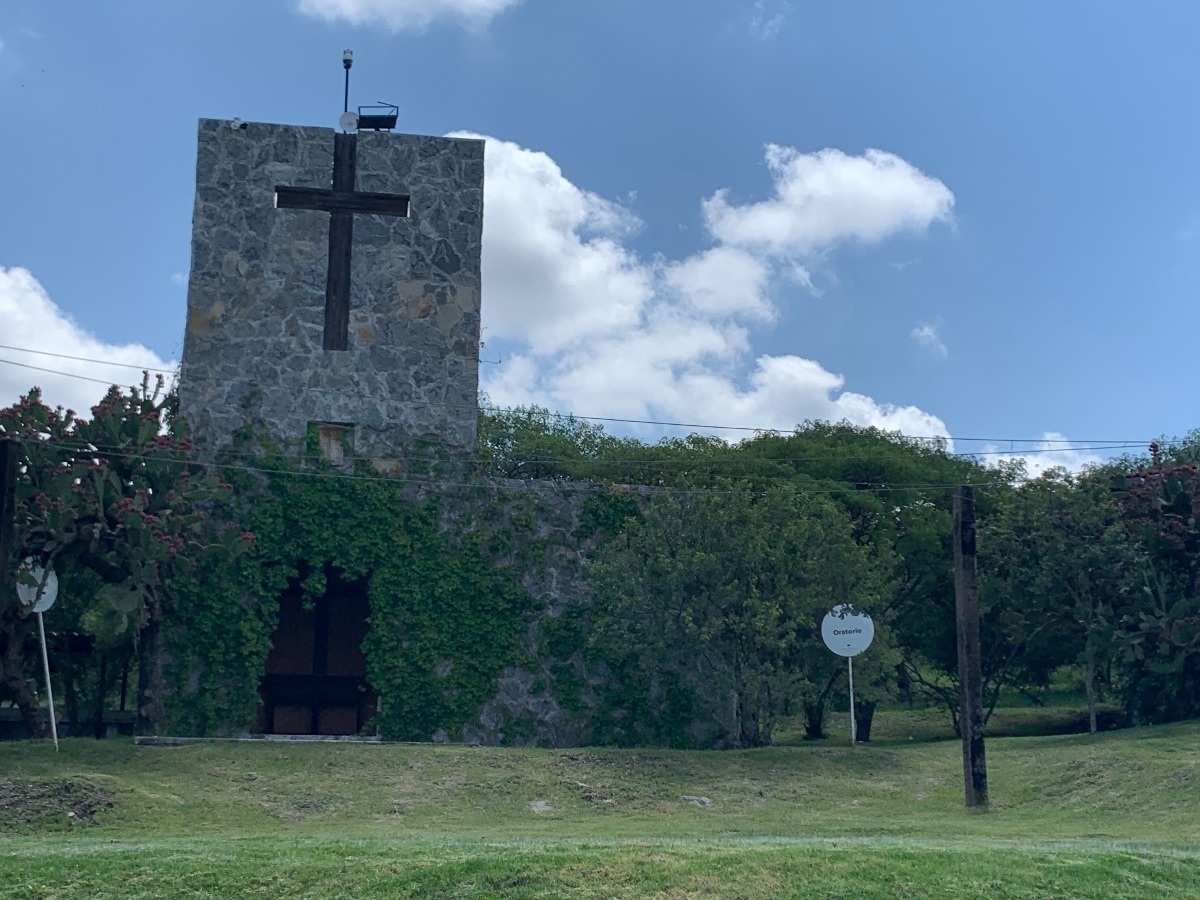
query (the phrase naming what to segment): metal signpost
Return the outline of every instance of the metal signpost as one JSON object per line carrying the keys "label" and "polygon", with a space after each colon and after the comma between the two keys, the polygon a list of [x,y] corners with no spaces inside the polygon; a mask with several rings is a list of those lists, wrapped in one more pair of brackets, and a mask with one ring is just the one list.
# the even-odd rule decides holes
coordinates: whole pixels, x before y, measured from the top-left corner
{"label": "metal signpost", "polygon": [[873,640],[874,626],[870,617],[864,612],[859,611],[847,604],[838,604],[823,619],[821,629],[823,639],[827,647],[836,654],[847,658],[849,681],[850,705],[850,729],[852,745],[857,742],[857,729],[855,715],[853,675],[853,658],[867,649]]}
{"label": "metal signpost", "polygon": [[[16,588],[18,596],[22,603],[31,607],[37,617],[46,687],[49,707],[49,715],[52,737],[56,753],[59,748],[57,730],[43,617],[43,613],[51,608],[57,596],[58,584],[56,573],[52,569],[46,570],[39,566],[31,559],[25,559],[20,567]],[[32,585],[24,583],[21,579],[22,574],[31,576],[36,583]]]}

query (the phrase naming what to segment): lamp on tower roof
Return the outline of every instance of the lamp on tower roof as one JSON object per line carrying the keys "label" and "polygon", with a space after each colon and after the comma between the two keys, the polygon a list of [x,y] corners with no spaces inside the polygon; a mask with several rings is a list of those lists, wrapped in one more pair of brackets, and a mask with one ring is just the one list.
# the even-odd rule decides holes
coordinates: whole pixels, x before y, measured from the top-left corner
{"label": "lamp on tower roof", "polygon": [[339,119],[339,127],[346,133],[352,133],[358,130],[358,115],[350,112],[348,103],[349,93],[349,76],[353,61],[353,51],[347,48],[343,53],[343,65],[345,72],[344,110]]}

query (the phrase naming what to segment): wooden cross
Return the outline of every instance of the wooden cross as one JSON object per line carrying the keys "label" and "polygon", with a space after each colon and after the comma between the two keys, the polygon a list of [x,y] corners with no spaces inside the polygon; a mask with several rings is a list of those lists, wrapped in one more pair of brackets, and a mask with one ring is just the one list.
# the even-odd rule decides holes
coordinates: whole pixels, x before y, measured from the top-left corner
{"label": "wooden cross", "polygon": [[356,213],[408,217],[410,197],[402,195],[360,192],[355,191],[356,171],[356,134],[335,134],[332,190],[279,186],[275,190],[275,208],[317,210],[330,213],[329,242],[323,347],[327,350],[347,350],[348,344],[353,217]]}

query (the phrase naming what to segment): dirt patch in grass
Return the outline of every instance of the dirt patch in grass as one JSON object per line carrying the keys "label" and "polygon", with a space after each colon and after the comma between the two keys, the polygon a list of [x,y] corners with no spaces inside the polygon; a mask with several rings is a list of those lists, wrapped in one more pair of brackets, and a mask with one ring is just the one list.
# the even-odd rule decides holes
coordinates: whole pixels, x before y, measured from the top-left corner
{"label": "dirt patch in grass", "polygon": [[47,819],[63,817],[83,823],[91,822],[100,812],[114,807],[118,801],[115,794],[84,779],[68,779],[56,781],[32,780],[13,781],[0,778],[0,828],[35,824]]}

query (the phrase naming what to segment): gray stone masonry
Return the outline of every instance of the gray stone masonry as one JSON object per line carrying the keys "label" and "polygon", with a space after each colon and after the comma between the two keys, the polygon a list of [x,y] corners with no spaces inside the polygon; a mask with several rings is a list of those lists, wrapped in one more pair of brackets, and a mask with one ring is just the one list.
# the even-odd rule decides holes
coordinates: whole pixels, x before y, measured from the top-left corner
{"label": "gray stone masonry", "polygon": [[483,141],[373,132],[357,135],[357,191],[411,195],[410,217],[354,214],[348,350],[322,349],[330,213],[312,210],[274,208],[275,186],[329,189],[332,184],[334,133],[331,129],[204,119],[199,122],[196,195],[180,403],[195,438],[211,453],[228,446],[232,433],[248,419],[262,418],[274,438],[293,451],[303,447],[310,423],[353,424],[353,453],[365,457],[404,457],[406,449],[432,439],[457,456],[473,452],[476,442],[484,160]]}

